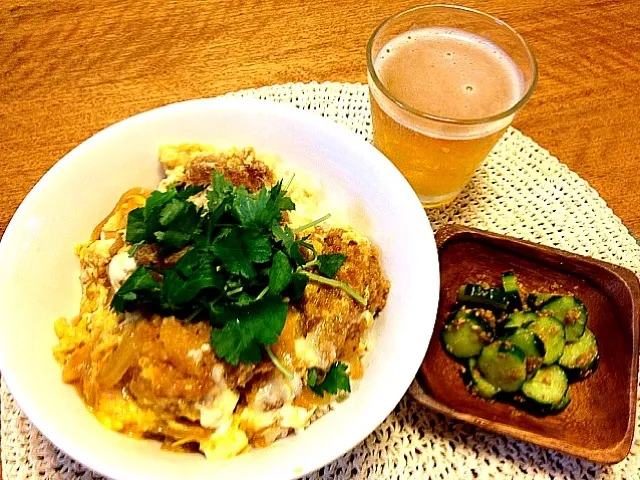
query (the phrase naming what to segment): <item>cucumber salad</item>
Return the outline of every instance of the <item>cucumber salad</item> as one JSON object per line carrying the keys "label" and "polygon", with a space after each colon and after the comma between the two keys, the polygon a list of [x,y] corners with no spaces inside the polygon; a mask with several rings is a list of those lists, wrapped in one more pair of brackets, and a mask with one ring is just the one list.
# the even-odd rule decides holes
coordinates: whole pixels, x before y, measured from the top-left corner
{"label": "cucumber salad", "polygon": [[465,375],[472,393],[486,399],[498,399],[508,401],[539,414],[557,413],[567,407],[571,401],[569,383],[586,378],[596,370],[598,359],[597,341],[592,331],[587,328],[588,312],[583,302],[574,296],[551,293],[524,293],[513,271],[502,273],[502,286],[494,287],[483,284],[465,284],[460,287],[457,298],[441,336],[446,351],[465,365]]}

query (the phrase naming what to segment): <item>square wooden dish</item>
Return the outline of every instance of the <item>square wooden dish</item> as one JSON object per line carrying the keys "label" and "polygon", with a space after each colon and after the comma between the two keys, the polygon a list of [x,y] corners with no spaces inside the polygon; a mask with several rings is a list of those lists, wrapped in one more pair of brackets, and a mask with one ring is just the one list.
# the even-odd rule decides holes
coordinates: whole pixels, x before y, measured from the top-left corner
{"label": "square wooden dish", "polygon": [[[517,239],[460,226],[446,226],[437,231],[436,240],[439,250],[441,285],[438,313],[432,339],[412,391],[415,397],[426,406],[450,416],[484,428],[576,456],[603,463],[615,463],[625,458],[632,446],[637,396],[640,285],[635,274],[625,268]],[[470,394],[461,376],[461,365],[446,353],[440,340],[442,328],[461,284],[483,281],[499,286],[501,273],[513,269],[524,291],[542,291],[574,294],[585,303],[589,313],[588,326],[594,333],[598,342],[600,358],[597,370],[587,379],[570,385],[572,401],[568,407],[559,413],[542,417],[530,414],[507,403],[485,400]]]}

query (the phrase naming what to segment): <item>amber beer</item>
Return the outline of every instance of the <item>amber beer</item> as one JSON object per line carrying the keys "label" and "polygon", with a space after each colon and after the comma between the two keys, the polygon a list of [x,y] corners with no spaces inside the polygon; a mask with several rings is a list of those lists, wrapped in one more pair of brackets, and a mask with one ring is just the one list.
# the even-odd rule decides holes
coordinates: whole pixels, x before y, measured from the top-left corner
{"label": "amber beer", "polygon": [[[369,46],[369,79],[374,141],[374,145],[393,161],[412,186],[425,206],[431,207],[450,202],[469,181],[478,167],[502,135],[533,87],[535,74],[518,64],[510,54],[489,38],[476,34],[470,29],[460,28],[460,22],[453,22],[453,28],[440,19],[433,27],[428,21],[423,28],[415,18],[409,30],[396,29],[382,41],[374,39],[384,29],[385,23],[374,34]],[[388,20],[386,24],[412,12],[433,17],[432,9],[449,9],[464,15],[480,15],[482,20],[493,19],[480,13],[457,7],[429,6],[415,9]],[[531,65],[535,71],[535,63],[531,57]],[[501,28],[509,29],[502,23]]]}

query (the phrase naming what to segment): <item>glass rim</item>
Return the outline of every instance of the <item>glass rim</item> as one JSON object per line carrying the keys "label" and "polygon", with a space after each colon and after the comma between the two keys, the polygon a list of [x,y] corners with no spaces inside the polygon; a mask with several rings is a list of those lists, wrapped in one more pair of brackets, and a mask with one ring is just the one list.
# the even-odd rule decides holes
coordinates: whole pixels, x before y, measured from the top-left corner
{"label": "glass rim", "polygon": [[[527,101],[531,96],[537,83],[538,75],[538,68],[536,59],[528,43],[515,29],[505,22],[487,13],[467,7],[445,4],[429,4],[415,7],[402,11],[391,16],[378,25],[371,35],[367,43],[367,68],[370,77],[382,94],[403,110],[425,119],[450,124],[475,125],[501,120],[516,113]],[[483,117],[467,119],[440,116],[428,113],[415,108],[399,99],[390,92],[379,77],[375,69],[372,55],[373,43],[380,31],[391,22],[405,15],[421,10],[431,9],[435,7],[463,11],[484,17],[500,26],[509,30],[521,43],[525,50],[532,67],[532,77],[531,84],[516,103],[508,109],[499,113]]]}

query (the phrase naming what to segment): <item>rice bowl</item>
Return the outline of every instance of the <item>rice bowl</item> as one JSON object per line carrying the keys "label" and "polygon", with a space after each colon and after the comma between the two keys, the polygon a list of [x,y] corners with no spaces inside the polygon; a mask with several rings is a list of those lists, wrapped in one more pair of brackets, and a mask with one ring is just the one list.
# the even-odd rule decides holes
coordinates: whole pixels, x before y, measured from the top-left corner
{"label": "rice bowl", "polygon": [[[4,266],[0,276],[0,368],[16,400],[37,427],[60,448],[94,470],[114,478],[190,478],[214,474],[278,478],[299,476],[317,469],[353,447],[383,421],[408,388],[425,353],[433,327],[439,289],[437,255],[430,226],[417,198],[399,172],[373,147],[330,122],[286,106],[251,100],[216,99],[191,101],[164,107],[130,118],[95,135],[66,156],[33,189],[12,220],[0,244],[0,260]],[[121,193],[133,185],[154,189],[164,175],[155,162],[160,144],[195,142],[226,146],[251,145],[258,151],[272,153],[319,183],[334,211],[341,211],[348,223],[371,238],[380,249],[382,266],[392,285],[386,307],[372,328],[372,345],[365,374],[348,399],[300,434],[229,460],[209,462],[198,456],[161,451],[155,442],[132,439],[103,428],[86,409],[74,390],[60,381],[59,370],[50,353],[56,342],[51,320],[61,315],[73,317],[81,294],[78,282],[79,268],[70,246],[87,239],[97,220],[107,214]]]}

